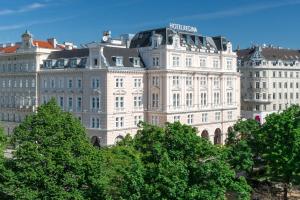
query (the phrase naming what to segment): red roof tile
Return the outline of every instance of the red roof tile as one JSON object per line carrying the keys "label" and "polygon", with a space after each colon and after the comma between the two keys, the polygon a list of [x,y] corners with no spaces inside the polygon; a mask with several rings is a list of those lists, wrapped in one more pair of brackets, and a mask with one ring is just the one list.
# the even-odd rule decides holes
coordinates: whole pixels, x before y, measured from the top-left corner
{"label": "red roof tile", "polygon": [[[34,39],[33,44],[36,46],[40,48],[54,49],[53,45],[47,41],[35,40]],[[6,47],[0,48],[0,53],[12,53],[16,52],[16,50],[20,47],[19,45],[15,45],[15,46]]]}

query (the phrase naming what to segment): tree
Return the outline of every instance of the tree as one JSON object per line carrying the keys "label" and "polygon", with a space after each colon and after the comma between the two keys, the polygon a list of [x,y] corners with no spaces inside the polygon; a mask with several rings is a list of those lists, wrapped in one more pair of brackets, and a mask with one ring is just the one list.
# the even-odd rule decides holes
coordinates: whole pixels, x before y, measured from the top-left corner
{"label": "tree", "polygon": [[124,142],[119,143],[119,145],[129,147],[133,146],[141,155],[141,159],[144,166],[144,184],[142,194],[142,199],[225,199],[228,194],[233,192],[237,194],[240,199],[249,199],[249,195],[250,189],[243,177],[237,177],[226,160],[226,155],[223,147],[217,147],[213,145],[208,141],[197,136],[197,130],[187,125],[183,125],[178,122],[172,124],[168,123],[164,128],[142,123],[141,128],[133,139],[126,138]]}
{"label": "tree", "polygon": [[29,116],[15,129],[12,142],[16,147],[13,159],[9,160],[9,166],[13,173],[13,176],[10,181],[11,189],[5,193],[12,199],[96,199],[102,190],[101,185],[101,172],[98,165],[100,161],[98,152],[91,146],[86,136],[85,130],[78,119],[74,118],[70,113],[64,112],[57,106],[54,99],[38,108],[37,113]]}
{"label": "tree", "polygon": [[261,138],[265,146],[261,154],[265,162],[266,169],[266,175],[269,180],[283,183],[284,187],[284,200],[288,199],[287,195],[288,193],[288,189],[290,184],[300,184],[300,107],[295,105],[290,107],[286,110],[280,113],[274,113],[270,115],[266,118],[266,123],[263,124],[261,130],[262,137]]}

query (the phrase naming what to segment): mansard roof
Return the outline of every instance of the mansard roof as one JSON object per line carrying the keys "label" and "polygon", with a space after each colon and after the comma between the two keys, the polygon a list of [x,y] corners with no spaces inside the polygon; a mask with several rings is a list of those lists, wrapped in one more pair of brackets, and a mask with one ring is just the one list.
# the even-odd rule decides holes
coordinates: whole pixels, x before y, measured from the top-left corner
{"label": "mansard roof", "polygon": [[103,53],[107,61],[110,66],[116,66],[116,64],[114,58],[117,57],[123,57],[123,63],[124,67],[134,67],[133,58],[140,58],[140,67],[144,67],[144,64],[142,60],[139,52],[138,49],[134,48],[125,48],[113,47],[105,46],[103,50]]}
{"label": "mansard roof", "polygon": [[226,45],[228,42],[224,37],[220,36],[212,37],[199,35],[195,33],[191,33],[182,31],[175,30],[170,28],[161,28],[157,29],[154,29],[140,32],[136,34],[135,35],[131,41],[130,46],[130,48],[134,48],[147,47],[151,46],[151,39],[152,35],[158,34],[162,36],[162,40],[161,45],[170,45],[173,43],[172,38],[173,34],[178,34],[180,38],[181,44],[184,43],[188,46],[194,46],[198,48],[215,49],[222,51],[226,50]]}
{"label": "mansard roof", "polygon": [[294,60],[300,60],[300,50],[287,49],[275,47],[252,47],[247,49],[237,50],[237,52],[238,58],[245,61],[246,60],[251,60],[251,59],[255,53],[259,52],[264,59],[267,60],[272,60],[270,61],[277,60],[289,61]]}
{"label": "mansard roof", "polygon": [[65,50],[58,51],[54,51],[49,54],[48,59],[62,59],[77,58],[88,57],[89,55],[89,49],[87,48],[83,48],[79,49]]}

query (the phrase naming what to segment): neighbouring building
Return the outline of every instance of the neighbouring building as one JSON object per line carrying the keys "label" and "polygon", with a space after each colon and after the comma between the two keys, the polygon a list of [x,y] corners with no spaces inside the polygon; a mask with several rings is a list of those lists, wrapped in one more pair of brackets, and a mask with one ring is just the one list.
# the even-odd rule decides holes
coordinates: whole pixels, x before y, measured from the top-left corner
{"label": "neighbouring building", "polygon": [[300,103],[299,94],[300,90],[299,88],[300,80],[299,76],[300,70],[300,51],[278,47],[263,45],[261,46],[252,46],[251,48],[243,49],[237,51],[238,59],[238,68],[241,74],[241,116],[244,118],[250,118],[255,119],[261,123],[265,122],[265,118],[268,114],[286,109],[290,105]]}
{"label": "neighbouring building", "polygon": [[[1,107],[2,121],[6,124],[12,123],[17,124],[28,114],[35,111],[36,106],[43,104],[51,98],[55,98],[61,108],[74,114],[84,125],[94,145],[111,145],[123,138],[128,133],[135,134],[138,129],[137,125],[139,121],[143,121],[162,126],[167,122],[180,121],[198,128],[199,136],[208,138],[215,144],[223,144],[227,136],[228,129],[240,118],[240,76],[237,70],[236,53],[232,51],[232,44],[222,36],[212,37],[198,35],[195,27],[172,24],[169,27],[140,32],[134,35],[128,34],[123,35],[118,39],[112,39],[109,31],[104,33],[101,42],[93,42],[79,49],[64,45],[53,45],[53,41],[46,42],[49,46],[43,48],[33,40],[29,33],[30,46],[26,51],[31,57],[34,71],[31,76],[29,69],[24,70],[21,74],[16,71],[10,72],[14,65],[6,57],[11,55],[10,59],[19,54],[27,43],[23,41],[21,45],[16,45],[14,51],[8,52],[5,46],[0,54],[0,68],[1,66],[1,59],[9,61],[2,66],[5,73],[1,73],[0,84],[4,80],[5,87],[0,92],[5,106]],[[22,109],[28,110],[14,116],[14,111],[10,112],[10,98],[16,96],[19,89],[21,97],[28,98],[27,89],[32,95],[30,103],[26,100]],[[18,75],[25,83],[19,81],[14,89],[14,81]],[[28,73],[31,81],[26,90],[26,77]],[[17,58],[18,62],[17,66],[28,63]],[[15,111],[20,109],[20,103],[16,103]]]}

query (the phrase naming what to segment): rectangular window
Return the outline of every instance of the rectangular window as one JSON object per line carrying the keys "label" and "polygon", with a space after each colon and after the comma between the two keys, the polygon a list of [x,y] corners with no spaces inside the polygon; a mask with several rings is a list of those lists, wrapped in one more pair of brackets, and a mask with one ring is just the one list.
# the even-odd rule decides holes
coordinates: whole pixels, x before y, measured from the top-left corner
{"label": "rectangular window", "polygon": [[59,104],[62,110],[64,107],[64,97],[60,97],[59,100]]}
{"label": "rectangular window", "polygon": [[217,60],[213,60],[213,68],[219,68],[219,61]]}
{"label": "rectangular window", "polygon": [[68,109],[71,110],[72,110],[73,106],[73,99],[74,98],[70,97],[68,99]]}
{"label": "rectangular window", "polygon": [[173,121],[176,122],[176,121],[180,121],[180,116],[177,116],[177,115],[173,117]]}
{"label": "rectangular window", "polygon": [[233,101],[233,96],[232,92],[227,92],[227,103],[228,105],[232,105]]}
{"label": "rectangular window", "polygon": [[227,80],[227,86],[228,88],[232,88],[233,86],[232,82],[232,78],[230,77],[228,77]]}
{"label": "rectangular window", "polygon": [[118,109],[124,108],[124,97],[122,96],[116,96],[115,99],[115,108]]}
{"label": "rectangular window", "polygon": [[201,106],[206,106],[207,104],[207,93],[206,92],[202,92],[200,95],[200,102]]}
{"label": "rectangular window", "polygon": [[92,78],[92,88],[95,89],[99,88],[100,86],[100,80],[96,78]]}
{"label": "rectangular window", "polygon": [[186,67],[192,67],[192,58],[188,57],[186,59]]}
{"label": "rectangular window", "polygon": [[119,56],[117,57],[116,58],[116,66],[123,66],[123,57]]}
{"label": "rectangular window", "polygon": [[142,96],[134,96],[134,107],[137,108],[141,108],[143,104],[142,101]]}
{"label": "rectangular window", "polygon": [[134,126],[137,126],[140,121],[142,121],[142,116],[140,115],[136,116],[134,116]]}
{"label": "rectangular window", "polygon": [[140,88],[142,84],[142,79],[140,78],[135,78],[134,81],[134,88]]}
{"label": "rectangular window", "polygon": [[255,82],[255,88],[258,89],[260,88],[260,82]]}
{"label": "rectangular window", "polygon": [[81,79],[77,79],[77,88],[80,88],[78,89],[82,88],[82,80]]}
{"label": "rectangular window", "polygon": [[173,86],[179,86],[180,82],[179,81],[179,76],[173,76]]}
{"label": "rectangular window", "polygon": [[73,82],[72,79],[69,79],[68,82],[68,87],[70,90],[73,86]]}
{"label": "rectangular window", "polygon": [[154,57],[152,58],[153,64],[152,62],[153,66],[155,66],[156,67],[160,65],[159,61],[159,57]]}
{"label": "rectangular window", "polygon": [[191,107],[193,102],[192,100],[193,96],[193,94],[191,93],[187,93],[186,96],[186,105],[187,107]]}
{"label": "rectangular window", "polygon": [[263,88],[266,89],[267,87],[267,86],[266,82],[263,82]]}
{"label": "rectangular window", "polygon": [[187,117],[187,124],[191,125],[192,123],[193,125],[193,115],[191,114],[190,113]]}
{"label": "rectangular window", "polygon": [[179,60],[181,59],[177,56],[173,56],[173,67],[179,67],[180,63]]}
{"label": "rectangular window", "polygon": [[204,58],[200,58],[200,67],[206,67],[206,59]]}
{"label": "rectangular window", "polygon": [[157,93],[152,93],[152,107],[154,108],[158,108],[159,106],[159,94]]}
{"label": "rectangular window", "polygon": [[98,110],[100,107],[100,99],[97,95],[96,97],[92,97],[91,102],[91,108],[94,109]]}
{"label": "rectangular window", "polygon": [[215,112],[215,121],[220,121],[221,119],[221,113],[219,112]]}
{"label": "rectangular window", "polygon": [[206,87],[207,85],[207,78],[205,77],[200,77],[200,86],[202,87]]}
{"label": "rectangular window", "polygon": [[82,97],[77,97],[77,111],[80,112],[81,112],[82,108]]}
{"label": "rectangular window", "polygon": [[124,127],[124,117],[116,117],[115,122],[116,128],[120,128]]}
{"label": "rectangular window", "polygon": [[220,79],[218,77],[214,77],[213,80],[213,84],[215,88],[219,88],[220,86]]}
{"label": "rectangular window", "polygon": [[174,93],[173,96],[173,107],[179,107],[180,103],[180,94],[178,93]]}
{"label": "rectangular window", "polygon": [[91,120],[91,128],[100,128],[100,119],[97,117],[92,117]]}
{"label": "rectangular window", "polygon": [[218,92],[214,92],[213,101],[214,99],[213,103],[214,101],[214,105],[219,105],[220,103],[220,93]]}
{"label": "rectangular window", "polygon": [[159,86],[160,83],[159,78],[158,76],[153,76],[152,79],[152,85],[155,86]]}
{"label": "rectangular window", "polygon": [[276,111],[276,104],[273,104],[273,110]]}
{"label": "rectangular window", "polygon": [[123,78],[116,78],[115,81],[115,87],[118,88],[123,88]]}
{"label": "rectangular window", "polygon": [[204,122],[204,123],[208,121],[208,113],[202,113],[202,122]]}
{"label": "rectangular window", "polygon": [[158,125],[159,123],[159,116],[151,116],[151,123],[154,125]]}
{"label": "rectangular window", "polygon": [[260,99],[260,94],[258,93],[256,93],[256,98],[257,100]]}
{"label": "rectangular window", "polygon": [[227,69],[232,69],[232,60],[227,60]]}
{"label": "rectangular window", "polygon": [[192,86],[192,78],[193,77],[189,76],[187,77],[186,78],[186,85],[188,86]]}

